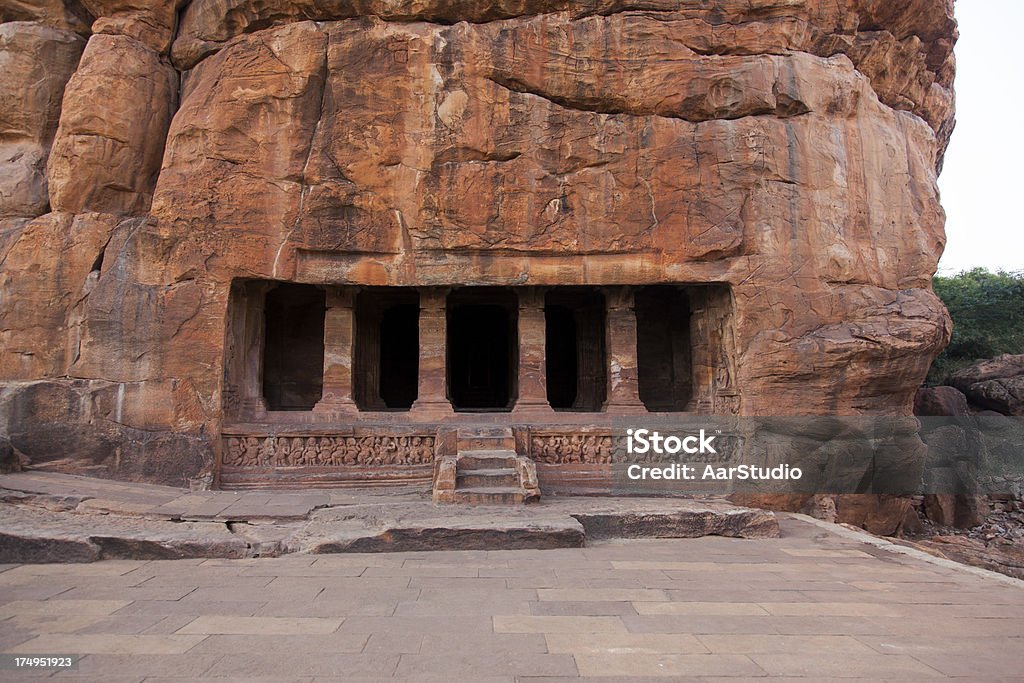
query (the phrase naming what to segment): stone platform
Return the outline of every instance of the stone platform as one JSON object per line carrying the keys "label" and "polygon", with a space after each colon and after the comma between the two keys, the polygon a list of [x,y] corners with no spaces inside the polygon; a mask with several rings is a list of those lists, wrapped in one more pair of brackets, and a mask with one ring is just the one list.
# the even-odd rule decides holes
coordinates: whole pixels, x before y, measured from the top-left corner
{"label": "stone platform", "polygon": [[0,502],[4,523],[0,533],[0,562],[89,562],[99,560],[275,557],[290,554],[439,550],[543,549],[585,546],[588,541],[613,538],[692,538],[710,535],[743,538],[778,537],[778,523],[773,512],[738,507],[719,500],[575,497],[548,497],[530,506],[437,506],[431,502],[429,490],[423,487],[260,492],[209,491],[193,492],[167,487],[109,481],[53,473],[29,472],[0,476]]}

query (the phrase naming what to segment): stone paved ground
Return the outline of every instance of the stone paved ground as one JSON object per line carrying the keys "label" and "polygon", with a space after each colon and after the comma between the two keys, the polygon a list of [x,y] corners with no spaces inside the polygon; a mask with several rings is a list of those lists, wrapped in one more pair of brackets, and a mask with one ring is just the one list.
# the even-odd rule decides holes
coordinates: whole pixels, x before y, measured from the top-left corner
{"label": "stone paved ground", "polygon": [[[782,539],[746,540],[711,537],[689,540],[615,541],[578,549],[440,552],[288,557],[273,559],[96,562],[92,564],[3,566],[0,572],[0,650],[13,653],[72,653],[84,655],[78,671],[57,674],[101,681],[149,681],[212,678],[244,680],[336,680],[553,681],[583,677],[669,677],[675,680],[732,680],[767,676],[911,681],[932,677],[963,677],[970,680],[1022,680],[1024,676],[1024,591],[1019,583],[892,552],[795,517],[784,517]],[[17,681],[25,676],[7,671],[0,678]]]}

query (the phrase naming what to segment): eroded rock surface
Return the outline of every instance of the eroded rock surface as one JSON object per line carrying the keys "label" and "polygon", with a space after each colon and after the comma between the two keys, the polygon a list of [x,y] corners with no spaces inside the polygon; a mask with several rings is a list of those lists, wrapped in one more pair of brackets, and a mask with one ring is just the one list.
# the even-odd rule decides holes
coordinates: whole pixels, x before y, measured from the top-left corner
{"label": "eroded rock surface", "polygon": [[978,408],[1009,416],[1024,416],[1024,355],[1004,354],[991,359],[984,360],[955,372],[948,380],[951,385],[965,394],[968,400]]}
{"label": "eroded rock surface", "polygon": [[75,33],[36,22],[15,21],[0,24],[0,91],[6,94],[0,103],[0,217],[36,217],[50,210],[46,178],[46,163],[58,124],[65,85],[76,69],[85,41]]}
{"label": "eroded rock surface", "polygon": [[[179,483],[213,468],[223,409],[226,324],[231,283],[241,279],[394,286],[715,283],[727,289],[728,316],[708,317],[698,333],[720,340],[721,364],[700,368],[724,387],[701,410],[743,414],[910,414],[914,393],[951,330],[948,316],[929,285],[945,240],[936,179],[953,121],[952,0],[762,0],[504,0],[493,4],[452,0],[197,0],[191,1],[71,0],[61,3],[3,2],[0,55],[20,68],[0,70],[8,97],[0,110],[0,382],[4,416],[36,406],[36,421],[0,424],[18,453],[110,475]],[[33,439],[34,434],[65,434],[63,451],[51,440]],[[76,53],[92,30],[80,64]]]}
{"label": "eroded rock surface", "polygon": [[92,33],[123,35],[130,37],[161,53],[167,53],[174,34],[178,10],[187,3],[186,0],[82,0],[82,3],[96,19],[92,26]]}
{"label": "eroded rock surface", "polygon": [[176,104],[178,77],[174,70],[162,61],[157,53],[128,37],[96,34],[89,41],[78,69],[67,86],[61,117],[48,168],[50,200],[54,210],[70,212],[143,213],[148,209],[163,149],[163,140]]}

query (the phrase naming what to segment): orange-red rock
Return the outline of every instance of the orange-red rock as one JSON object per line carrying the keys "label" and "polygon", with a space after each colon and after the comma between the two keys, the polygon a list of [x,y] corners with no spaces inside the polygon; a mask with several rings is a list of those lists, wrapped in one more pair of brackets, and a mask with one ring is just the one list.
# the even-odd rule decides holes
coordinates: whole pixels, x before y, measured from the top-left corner
{"label": "orange-red rock", "polygon": [[[251,278],[321,284],[428,286],[713,283],[728,287],[721,317],[703,319],[701,333],[719,340],[716,359],[698,367],[725,389],[708,398],[702,410],[744,414],[910,414],[915,391],[951,331],[948,316],[929,285],[945,240],[936,179],[952,123],[952,47],[957,34],[949,0],[884,3],[873,0],[654,0],[504,0],[492,4],[446,0],[195,0],[185,7],[171,43],[175,2],[84,0],[94,32],[64,93],[59,128],[48,159],[35,137],[0,216],[33,217],[41,210],[39,171],[45,161],[51,215],[0,223],[0,382],[23,382],[0,399],[5,415],[45,415],[9,434],[16,450],[57,422],[71,424],[92,465],[109,474],[179,481],[212,467],[223,414],[231,283]],[[14,113],[26,121],[55,107],[38,105],[27,92]],[[874,525],[872,514],[840,500],[839,515]],[[906,509],[894,503],[883,518],[901,519]],[[106,459],[110,444],[120,444],[120,458]]]}
{"label": "orange-red rock", "polygon": [[32,217],[46,213],[49,205],[46,177],[46,164],[50,148],[58,123],[65,84],[76,68],[84,43],[81,37],[72,32],[53,28],[42,23],[21,21],[0,24],[0,91],[9,94],[0,101],[0,217]]}
{"label": "orange-red rock", "polygon": [[164,137],[177,103],[178,75],[155,52],[129,37],[98,34],[90,38],[78,69],[66,87],[61,118],[48,165],[50,203],[54,210],[72,212],[143,213],[148,210],[164,144]]}
{"label": "orange-red rock", "polygon": [[3,0],[0,4],[0,23],[29,21],[33,22],[37,21],[51,27],[73,31],[87,36],[93,18],[80,0]]}
{"label": "orange-red rock", "polygon": [[141,42],[157,52],[164,53],[168,51],[174,34],[178,10],[186,4],[186,0],[82,0],[82,3],[96,19],[92,26],[92,33],[125,35]]}

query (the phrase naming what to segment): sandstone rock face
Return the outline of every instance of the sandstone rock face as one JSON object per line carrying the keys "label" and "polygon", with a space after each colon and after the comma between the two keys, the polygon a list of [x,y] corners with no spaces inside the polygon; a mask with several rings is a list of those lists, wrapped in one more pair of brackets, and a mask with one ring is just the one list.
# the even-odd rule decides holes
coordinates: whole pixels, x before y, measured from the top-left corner
{"label": "sandstone rock face", "polygon": [[93,18],[80,0],[3,0],[0,4],[0,23],[15,22],[38,22],[50,27],[72,31],[84,35],[88,35]]}
{"label": "sandstone rock face", "polygon": [[96,19],[92,26],[92,33],[123,35],[133,38],[160,53],[165,53],[169,50],[175,27],[178,9],[185,4],[187,0],[82,0],[82,4]]}
{"label": "sandstone rock face", "polygon": [[[504,0],[488,3],[441,0],[168,0],[71,0],[53,7],[6,1],[3,19],[39,21],[29,34],[0,25],[0,44],[54,81],[34,92],[29,78],[0,69],[7,91],[21,93],[0,120],[39,123],[2,147],[8,184],[0,184],[0,404],[7,421],[0,429],[19,453],[56,462],[83,443],[82,466],[111,475],[179,483],[213,467],[224,407],[225,358],[232,282],[251,280],[376,286],[716,284],[729,314],[705,319],[699,333],[718,340],[721,363],[698,366],[723,387],[701,410],[735,414],[910,414],[915,390],[949,335],[951,322],[929,284],[945,241],[936,178],[953,120],[952,0],[891,3],[872,0]],[[64,447],[35,448],[32,436],[71,423]],[[66,89],[55,64],[69,72],[87,24],[94,32]],[[63,94],[52,152],[44,130],[50,130]]]}
{"label": "sandstone rock face", "polygon": [[148,208],[163,149],[164,136],[176,106],[177,75],[171,67],[161,61],[159,55],[132,38],[97,34],[90,39],[79,67],[68,86],[48,169],[50,203],[54,210],[71,212],[144,213]]}
{"label": "sandstone rock face", "polygon": [[83,39],[75,33],[50,27],[37,22],[11,22],[0,24],[0,91],[10,94],[0,101],[0,217],[35,217],[48,211],[49,203],[46,180],[46,163],[59,119],[64,88],[76,67],[84,45]]}
{"label": "sandstone rock face", "polygon": [[0,274],[0,295],[6,305],[0,308],[0,372],[8,379],[31,380],[67,375],[70,364],[78,353],[78,328],[81,316],[75,314],[95,286],[100,274],[98,265],[102,251],[110,238],[116,223],[113,216],[98,214],[70,214],[50,213],[36,219],[22,227],[13,243],[2,257],[4,266]]}

